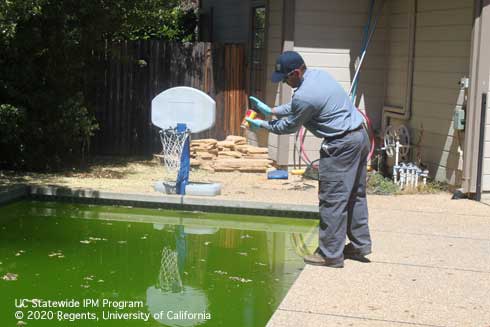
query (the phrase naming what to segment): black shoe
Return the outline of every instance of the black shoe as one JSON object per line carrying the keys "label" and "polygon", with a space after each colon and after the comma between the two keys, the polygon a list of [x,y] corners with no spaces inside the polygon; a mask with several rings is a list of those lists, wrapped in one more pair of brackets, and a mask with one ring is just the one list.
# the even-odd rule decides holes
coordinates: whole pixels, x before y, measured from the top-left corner
{"label": "black shoe", "polygon": [[344,253],[344,258],[361,262],[367,263],[371,262],[366,256],[370,254],[372,250],[368,249],[360,250],[355,249],[353,245],[350,243],[344,247],[343,255]]}
{"label": "black shoe", "polygon": [[319,254],[315,253],[315,254],[305,256],[303,261],[307,264],[321,266],[325,266],[335,268],[343,268],[344,264],[342,259],[338,260],[334,260],[328,259]]}

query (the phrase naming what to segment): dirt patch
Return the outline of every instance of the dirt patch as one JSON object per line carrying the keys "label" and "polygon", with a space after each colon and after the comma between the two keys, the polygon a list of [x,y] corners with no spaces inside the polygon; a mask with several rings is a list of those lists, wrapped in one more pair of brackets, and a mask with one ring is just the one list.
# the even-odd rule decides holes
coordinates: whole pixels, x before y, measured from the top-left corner
{"label": "dirt patch", "polygon": [[[54,185],[75,188],[87,188],[102,191],[121,193],[162,194],[153,190],[153,184],[160,180],[173,180],[175,177],[167,173],[162,165],[152,160],[139,160],[128,162],[107,162],[95,163],[86,171],[67,171],[60,173],[23,173],[4,171],[0,171],[0,185],[10,185],[18,183],[25,183],[35,185]],[[190,182],[217,182],[222,184],[222,194],[215,198],[268,202],[306,204],[317,204],[317,181],[304,179],[299,176],[290,175],[289,180],[268,180],[265,173],[215,172],[197,169],[192,169],[190,176]]]}
{"label": "dirt patch", "polygon": [[[162,194],[153,190],[153,184],[160,180],[175,181],[175,175],[168,174],[160,163],[150,160],[133,160],[119,161],[111,158],[99,160],[90,165],[89,169],[82,171],[74,170],[57,173],[23,173],[4,171],[0,171],[0,186],[21,183],[36,185],[52,185],[73,188],[83,188],[109,192],[158,195]],[[217,182],[222,184],[222,194],[214,199],[223,199],[305,205],[318,205],[318,182],[290,174],[288,180],[267,180],[267,173],[214,172],[198,169],[192,169],[190,176],[190,182]],[[413,202],[414,206],[421,201],[425,202],[429,200],[425,194],[409,195],[402,196],[404,202]],[[369,195],[370,203],[384,205],[393,202],[388,196],[381,196]],[[451,198],[449,193],[441,193],[438,200]]]}

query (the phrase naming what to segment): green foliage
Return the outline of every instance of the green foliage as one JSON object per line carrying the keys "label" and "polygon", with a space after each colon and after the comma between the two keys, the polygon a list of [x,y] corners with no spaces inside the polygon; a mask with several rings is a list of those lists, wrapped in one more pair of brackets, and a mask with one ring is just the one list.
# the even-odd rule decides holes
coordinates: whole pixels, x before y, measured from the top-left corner
{"label": "green foliage", "polygon": [[114,39],[127,39],[131,40],[156,38],[177,41],[192,41],[194,37],[194,29],[196,21],[196,14],[191,10],[185,10],[178,6],[179,1],[171,0],[155,0],[153,1],[134,1],[130,7],[122,9],[120,13],[122,18],[120,31],[114,34]]}
{"label": "green foliage", "polygon": [[[94,0],[90,1],[66,0],[2,0],[0,4],[0,103],[11,104],[10,108],[2,107],[1,124],[8,125],[8,130],[15,129],[16,133],[10,134],[9,142],[16,155],[12,156],[3,154],[0,160],[4,167],[15,168],[22,166],[29,169],[54,169],[69,163],[87,151],[89,138],[98,127],[93,117],[93,109],[82,95],[91,81],[89,76],[94,64],[94,53],[107,41],[131,40],[155,38],[170,40],[192,41],[196,19],[194,11],[183,8],[178,0]],[[22,111],[14,108],[24,108]]]}
{"label": "green foliage", "polygon": [[447,183],[440,182],[436,181],[428,181],[426,185],[419,183],[417,187],[415,188],[408,187],[402,190],[391,179],[383,177],[383,175],[377,172],[373,172],[368,175],[367,190],[368,194],[389,195],[395,195],[418,194],[431,194],[443,192],[447,192],[449,188]]}
{"label": "green foliage", "polygon": [[71,34],[75,42],[83,37],[87,40],[94,41],[107,40],[111,41],[120,40],[131,40],[155,38],[178,41],[193,41],[197,17],[189,1],[173,0],[146,0],[142,1],[124,0],[95,0],[89,1],[67,0],[3,0],[0,4],[0,39],[2,44],[6,44],[17,36],[18,28],[28,25],[36,28],[36,21],[54,25],[67,29],[67,34]]}
{"label": "green foliage", "polygon": [[[44,139],[48,141],[49,147],[43,146],[34,148],[29,152],[32,160],[36,162],[48,153],[52,160],[47,165],[34,167],[40,169],[56,170],[68,164],[76,164],[83,160],[88,151],[89,147],[90,138],[99,127],[95,119],[84,105],[83,97],[80,92],[73,97],[68,99],[59,105],[56,111],[57,115],[56,119],[51,123],[45,120],[42,122],[49,128],[42,128],[42,126],[37,126],[38,128],[32,130],[43,131]],[[29,136],[36,138],[36,134]]]}
{"label": "green foliage", "polygon": [[22,141],[23,137],[25,120],[25,111],[8,104],[0,104],[0,111],[0,167],[7,166],[11,162],[15,162],[21,165],[24,146]]}
{"label": "green foliage", "polygon": [[380,173],[376,172],[368,175],[367,190],[368,194],[388,195],[392,195],[396,194],[400,192],[400,188],[393,181],[388,178],[383,177]]}
{"label": "green foliage", "polygon": [[5,45],[9,43],[7,42],[15,37],[19,22],[25,21],[34,16],[41,14],[42,6],[45,0],[3,0],[0,4],[0,45]]}
{"label": "green foliage", "polygon": [[18,108],[8,104],[0,104],[0,144],[10,144],[17,143],[21,136],[20,135],[22,132],[24,120],[24,112]]}
{"label": "green foliage", "polygon": [[418,192],[420,193],[433,194],[443,192],[448,192],[449,190],[449,186],[447,183],[431,180],[429,181],[428,181],[426,185],[421,185],[419,184],[418,188]]}
{"label": "green foliage", "polygon": [[63,103],[48,115],[39,119],[27,119],[25,111],[10,105],[0,105],[0,154],[0,168],[5,168],[43,170],[56,170],[71,164],[76,164],[83,160],[88,151],[90,138],[98,128],[95,118],[91,115],[83,104],[83,98],[81,93]]}

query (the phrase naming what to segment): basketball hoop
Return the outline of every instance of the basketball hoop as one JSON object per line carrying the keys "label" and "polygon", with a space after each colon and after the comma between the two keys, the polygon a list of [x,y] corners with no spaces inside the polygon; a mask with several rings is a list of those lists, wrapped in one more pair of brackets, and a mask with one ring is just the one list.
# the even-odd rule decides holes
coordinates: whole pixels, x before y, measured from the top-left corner
{"label": "basketball hoop", "polygon": [[182,153],[185,143],[190,134],[188,130],[183,131],[178,131],[177,128],[170,128],[172,129],[160,130],[160,137],[162,145],[162,153],[165,167],[169,173],[174,173],[180,169]]}
{"label": "basketball hoop", "polygon": [[175,184],[175,189],[177,194],[185,194],[185,188],[188,183],[190,167],[190,131],[185,123],[178,123],[176,128],[171,128],[160,132],[161,142],[163,147],[162,152],[164,160],[164,164],[168,172],[173,173],[177,172]]}
{"label": "basketball hoop", "polygon": [[177,256],[177,252],[166,247],[164,247],[162,251],[162,255],[160,269],[156,287],[161,290],[167,292],[178,293],[183,291],[183,285],[180,274],[178,269]]}
{"label": "basketball hoop", "polygon": [[151,110],[151,119],[153,124],[161,129],[160,136],[163,149],[162,150],[164,165],[167,171],[171,173],[177,172],[175,182],[161,182],[167,191],[167,184],[169,189],[174,189],[176,194],[185,195],[185,190],[189,180],[190,164],[190,133],[198,133],[214,126],[216,113],[216,102],[205,93],[199,90],[188,87],[176,87],[164,91],[152,99]]}

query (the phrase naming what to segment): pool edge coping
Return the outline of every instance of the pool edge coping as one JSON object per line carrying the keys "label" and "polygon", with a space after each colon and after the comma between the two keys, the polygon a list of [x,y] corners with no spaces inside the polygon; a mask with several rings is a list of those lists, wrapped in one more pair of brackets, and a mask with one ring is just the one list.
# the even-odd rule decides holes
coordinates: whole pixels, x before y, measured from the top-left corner
{"label": "pool edge coping", "polygon": [[220,199],[215,199],[211,197],[205,197],[178,195],[155,195],[131,193],[116,193],[83,188],[72,188],[60,186],[43,186],[20,184],[15,186],[0,187],[0,206],[24,198],[40,200],[56,200],[92,204],[129,206],[147,208],[159,208],[225,213],[232,213],[295,218],[304,219],[318,219],[318,205],[303,205],[263,202]]}
{"label": "pool edge coping", "polygon": [[0,206],[3,205],[22,199],[29,196],[29,186],[27,185],[20,184],[16,185],[6,186],[1,186],[0,189]]}

